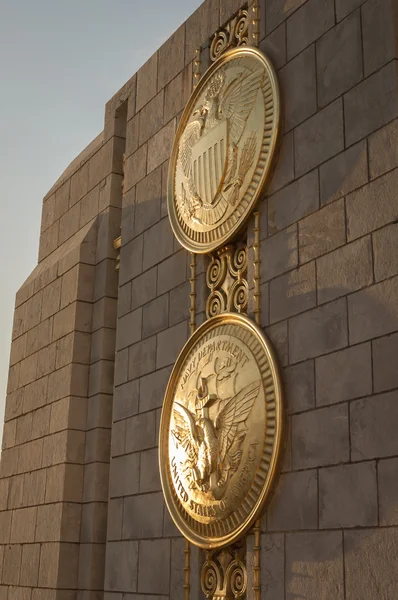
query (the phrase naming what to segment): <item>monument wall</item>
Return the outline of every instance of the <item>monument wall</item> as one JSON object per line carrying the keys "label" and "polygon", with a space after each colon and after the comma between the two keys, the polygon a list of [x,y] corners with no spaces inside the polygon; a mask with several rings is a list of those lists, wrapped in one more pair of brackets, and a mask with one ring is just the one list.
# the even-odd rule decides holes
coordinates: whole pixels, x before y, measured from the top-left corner
{"label": "monument wall", "polygon": [[[195,49],[201,47],[201,70],[208,68],[210,37],[245,5],[236,0],[206,0],[106,105],[104,132],[72,163],[44,199],[38,266],[17,293],[0,469],[0,600],[72,599],[89,595],[110,600],[184,599],[184,541],[165,508],[159,476],[157,443],[163,395],[174,361],[189,335],[190,255],[175,240],[167,216],[166,193],[168,163],[179,117],[193,88]],[[398,549],[398,369],[398,199],[398,135],[397,6],[393,0],[261,0],[260,48],[274,63],[281,89],[284,124],[277,166],[259,206],[261,218],[261,292],[262,326],[274,345],[282,369],[286,408],[286,448],[277,487],[262,519],[261,550],[262,597],[272,600],[307,598],[314,600],[394,600],[398,595],[396,560]],[[204,320],[206,256],[197,265],[197,324]],[[192,549],[191,599],[202,597],[197,587],[202,554]],[[115,270],[118,254],[112,241],[121,234],[120,271]],[[249,246],[253,239],[253,218],[248,225]],[[249,538],[248,565],[253,561]]]}

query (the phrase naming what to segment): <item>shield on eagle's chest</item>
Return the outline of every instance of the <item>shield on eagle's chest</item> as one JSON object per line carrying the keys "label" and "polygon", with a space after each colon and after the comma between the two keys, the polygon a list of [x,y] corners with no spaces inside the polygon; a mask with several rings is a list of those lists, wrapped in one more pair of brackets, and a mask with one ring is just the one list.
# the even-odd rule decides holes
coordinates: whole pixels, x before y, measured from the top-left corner
{"label": "shield on eagle's chest", "polygon": [[206,203],[211,204],[220,190],[224,179],[227,167],[228,145],[228,136],[227,121],[225,118],[221,123],[214,126],[196,142],[192,149],[192,177],[200,197]]}

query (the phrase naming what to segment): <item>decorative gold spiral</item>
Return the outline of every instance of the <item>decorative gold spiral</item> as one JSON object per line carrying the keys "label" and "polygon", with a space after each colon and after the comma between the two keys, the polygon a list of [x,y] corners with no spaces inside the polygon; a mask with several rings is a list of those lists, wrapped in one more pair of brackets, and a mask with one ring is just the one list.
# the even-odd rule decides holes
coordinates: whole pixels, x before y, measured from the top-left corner
{"label": "decorative gold spiral", "polygon": [[238,45],[243,45],[247,44],[248,40],[247,33],[248,35],[248,12],[245,10],[243,10],[235,25],[234,34],[238,41]]}
{"label": "decorative gold spiral", "polygon": [[226,273],[226,265],[224,261],[219,258],[212,257],[212,259],[207,269],[206,276],[206,282],[208,287],[212,290],[220,285],[225,277]]}
{"label": "decorative gold spiral", "polygon": [[235,281],[231,287],[228,297],[228,311],[236,310],[239,313],[245,312],[247,308],[248,303],[249,291],[248,284],[246,280],[242,280],[240,281]]}
{"label": "decorative gold spiral", "polygon": [[231,569],[228,569],[229,573],[231,590],[233,594],[236,599],[242,598],[245,593],[247,589],[247,573],[245,568],[241,561],[234,561],[231,564]]}
{"label": "decorative gold spiral", "polygon": [[212,598],[214,594],[219,586],[221,579],[220,572],[215,562],[210,560],[207,560],[202,567],[201,574],[201,587],[203,592],[207,598]]}
{"label": "decorative gold spiral", "polygon": [[224,295],[218,290],[213,290],[215,291],[211,292],[207,300],[206,307],[206,314],[207,318],[211,318],[220,314],[226,310],[226,304]]}
{"label": "decorative gold spiral", "polygon": [[228,48],[229,44],[229,33],[223,30],[219,30],[215,35],[211,43],[210,50],[210,57],[213,62],[219,58],[224,51]]}

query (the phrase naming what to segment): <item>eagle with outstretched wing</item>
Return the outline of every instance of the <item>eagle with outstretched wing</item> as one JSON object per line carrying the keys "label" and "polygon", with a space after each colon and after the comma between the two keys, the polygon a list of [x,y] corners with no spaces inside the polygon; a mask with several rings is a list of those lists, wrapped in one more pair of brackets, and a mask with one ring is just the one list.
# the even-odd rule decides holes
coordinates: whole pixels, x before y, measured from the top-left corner
{"label": "eagle with outstretched wing", "polygon": [[195,110],[181,138],[179,146],[179,158],[185,178],[186,187],[182,191],[180,201],[185,213],[195,221],[201,221],[200,214],[204,217],[206,212],[213,210],[220,197],[214,197],[210,203],[201,198],[196,187],[192,171],[192,149],[201,136],[226,119],[227,125],[229,146],[227,152],[227,165],[223,191],[230,190],[228,199],[230,204],[236,203],[244,178],[254,159],[256,146],[254,133],[246,140],[239,162],[238,157],[239,152],[238,145],[246,127],[247,120],[254,106],[256,99],[264,74],[261,70],[249,73],[242,73],[228,84],[225,84],[225,71],[221,68],[214,76],[207,90],[203,104]]}
{"label": "eagle with outstretched wing", "polygon": [[214,421],[204,415],[197,418],[193,413],[180,403],[175,402],[173,412],[175,429],[171,430],[177,444],[181,446],[186,455],[185,470],[189,470],[191,478],[190,488],[198,487],[203,491],[208,491],[211,487],[211,475],[216,474],[216,485],[221,488],[227,479],[230,471],[234,472],[238,468],[242,455],[240,447],[246,435],[244,425],[251,411],[260,389],[260,382],[256,381],[245,387],[233,397],[227,400]]}

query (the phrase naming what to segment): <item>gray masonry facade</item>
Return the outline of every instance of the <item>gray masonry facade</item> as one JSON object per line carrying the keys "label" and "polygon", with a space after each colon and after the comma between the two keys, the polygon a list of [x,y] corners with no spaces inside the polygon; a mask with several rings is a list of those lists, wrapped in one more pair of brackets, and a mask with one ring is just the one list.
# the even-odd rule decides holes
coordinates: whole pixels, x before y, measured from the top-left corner
{"label": "gray masonry facade", "polygon": [[[163,394],[174,361],[189,335],[189,254],[175,241],[169,224],[166,201],[168,162],[178,120],[192,89],[195,49],[202,47],[202,71],[207,67],[209,38],[243,6],[241,0],[206,0],[106,105],[104,131],[71,164],[44,199],[38,266],[17,293],[0,469],[0,600],[183,600],[184,541],[165,509],[159,477],[157,443]],[[265,600],[397,600],[398,586],[398,3],[394,0],[261,0],[260,49],[273,60],[281,87],[284,114],[283,137],[275,173],[261,203],[261,275],[262,327],[273,343],[282,367],[287,413],[287,444],[279,482],[262,519],[261,594]],[[204,320],[206,258],[198,261],[198,323]],[[201,555],[192,551],[192,600],[199,598],[198,579]],[[117,254],[112,241],[121,234],[120,271],[115,270]],[[253,221],[248,222],[248,241],[253,240]]]}

